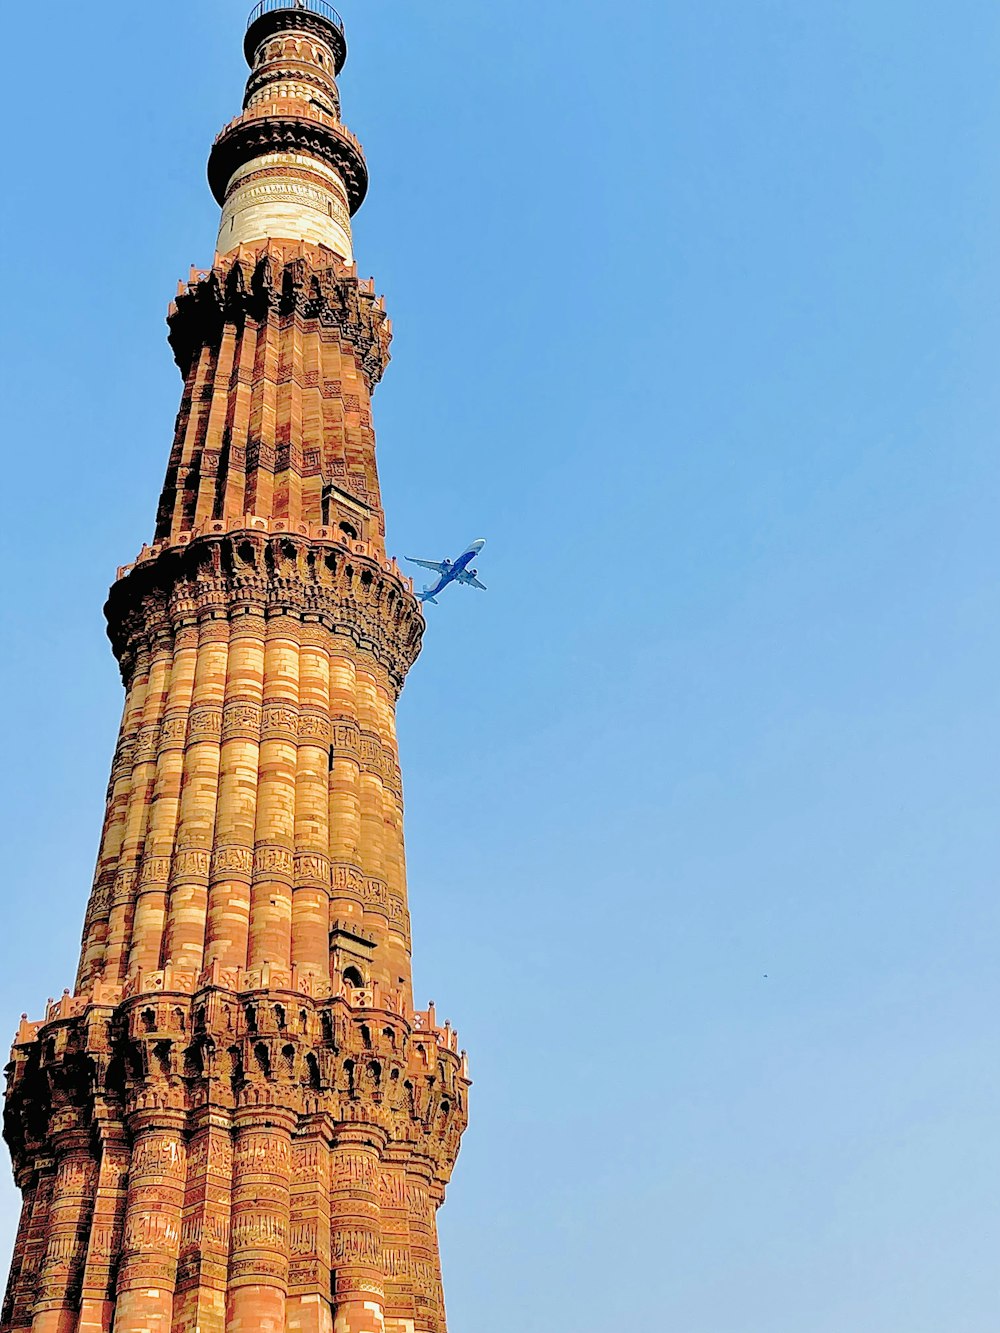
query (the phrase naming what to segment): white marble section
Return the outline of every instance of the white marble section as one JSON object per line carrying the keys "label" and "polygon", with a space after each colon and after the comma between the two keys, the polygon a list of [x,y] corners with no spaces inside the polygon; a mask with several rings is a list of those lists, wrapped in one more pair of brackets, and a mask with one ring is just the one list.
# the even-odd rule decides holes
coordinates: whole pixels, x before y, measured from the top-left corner
{"label": "white marble section", "polygon": [[255,158],[237,171],[230,182],[223,210],[217,246],[218,253],[226,253],[242,244],[253,244],[267,239],[300,240],[329,248],[347,262],[353,262],[352,234],[345,187],[336,172],[325,163],[306,155],[277,153]]}

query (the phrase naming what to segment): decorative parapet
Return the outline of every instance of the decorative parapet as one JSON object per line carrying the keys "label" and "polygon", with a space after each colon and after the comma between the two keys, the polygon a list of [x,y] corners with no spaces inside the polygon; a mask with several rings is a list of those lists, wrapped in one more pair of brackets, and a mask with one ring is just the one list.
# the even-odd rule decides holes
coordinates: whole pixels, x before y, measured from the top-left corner
{"label": "decorative parapet", "polygon": [[216,963],[199,974],[189,969],[166,968],[153,971],[134,971],[122,987],[98,982],[74,995],[67,988],[58,999],[48,999],[43,1020],[33,1022],[23,1013],[14,1043],[19,1046],[37,1039],[42,1029],[52,1024],[84,1016],[88,1010],[97,1007],[114,1009],[133,1000],[149,1001],[161,996],[190,998],[206,990],[226,991],[238,997],[279,996],[322,1003],[340,999],[355,1013],[369,1011],[400,1017],[411,1027],[415,1042],[430,1042],[451,1054],[460,1055],[458,1034],[449,1021],[439,1023],[433,1001],[424,1011],[410,1007],[402,990],[385,987],[376,981],[360,988],[309,973],[268,964],[256,969],[227,968]]}
{"label": "decorative parapet", "polygon": [[363,148],[357,137],[332,115],[321,108],[298,99],[274,97],[271,101],[256,103],[228,122],[216,137],[216,143],[241,125],[253,120],[269,119],[278,116],[287,116],[292,107],[296,119],[305,119],[334,128],[340,138],[350,145],[359,156],[363,157]]}
{"label": "decorative parapet", "polygon": [[168,543],[135,564],[113,585],[105,609],[112,646],[126,683],[139,650],[148,646],[151,634],[172,633],[198,616],[198,607],[210,607],[213,615],[252,611],[264,616],[282,613],[311,619],[335,634],[345,635],[383,667],[397,694],[420,650],[425,623],[411,583],[391,560],[385,562],[326,538],[313,538],[297,532],[266,531],[261,519],[257,525],[232,531],[211,531],[191,542]]}
{"label": "decorative parapet", "polygon": [[100,982],[83,992],[73,995],[67,988],[58,999],[50,998],[46,1004],[44,1020],[30,1021],[27,1013],[23,1013],[14,1041],[14,1047],[32,1043],[37,1040],[42,1028],[54,1023],[78,1018],[94,1007],[114,1008],[123,1000],[123,987]]}
{"label": "decorative parapet", "polygon": [[13,1042],[13,1046],[27,1045],[37,1041],[43,1023],[39,1021],[33,1022],[29,1021],[26,1013],[22,1013],[20,1023]]}
{"label": "decorative parapet", "polygon": [[[224,1044],[243,1043],[246,1060],[253,1046],[259,1068],[239,1073],[239,1078],[272,1080],[277,1057],[295,1055],[287,1074],[297,1069],[316,1091],[335,1090],[338,1077],[347,1070],[349,1098],[367,1095],[354,1079],[352,1060],[380,1060],[423,1080],[436,1099],[470,1085],[468,1060],[450,1023],[439,1024],[433,1003],[425,1010],[413,1010],[401,992],[375,985],[358,988],[297,976],[293,968],[227,969],[215,966],[197,976],[191,971],[170,969],[133,974],[122,988],[98,984],[78,994],[48,1001],[44,1020],[32,1023],[23,1015],[13,1043],[6,1107],[8,1139],[18,1140],[19,1090],[29,1088],[32,1101],[47,1095],[37,1081],[37,1071],[64,1065],[80,1085],[77,1098],[81,1103],[99,1089],[83,1087],[93,1078],[104,1088],[117,1059],[122,1073],[129,1066],[140,1097],[148,1097],[158,1080],[220,1075],[212,1063]],[[176,1083],[172,1095],[179,1109],[195,1088]],[[212,1094],[223,1105],[233,1105],[234,1088]],[[455,1154],[464,1118],[464,1091],[453,1144]],[[379,1106],[383,1100],[377,1086],[367,1094]],[[334,1074],[330,1057],[348,1062]]]}
{"label": "decorative parapet", "polygon": [[193,269],[186,285],[182,283],[168,314],[169,340],[179,367],[185,378],[199,349],[218,340],[225,323],[251,318],[261,323],[271,310],[317,320],[321,326],[333,328],[352,346],[371,389],[381,378],[389,361],[392,326],[382,298],[376,294],[373,280],[358,279],[354,265],[347,266],[328,251],[303,243],[291,245],[277,242],[259,248],[242,246],[229,254],[218,256],[212,270]]}
{"label": "decorative parapet", "polygon": [[361,145],[355,137],[332,116],[289,99],[287,104],[270,103],[250,109],[227,126],[213,144],[208,166],[209,185],[220,207],[224,204],[230,182],[238,169],[254,159],[275,152],[303,154],[317,159],[336,171],[346,189],[349,209],[352,216],[360,209],[368,191],[369,177]]}
{"label": "decorative parapet", "polygon": [[323,18],[340,32],[344,33],[344,22],[338,11],[324,0],[259,0],[247,21],[247,31],[251,30],[256,22],[265,16],[278,15],[282,21],[287,21],[289,10],[293,16],[303,11]]}
{"label": "decorative parapet", "polygon": [[340,72],[346,60],[347,48],[343,21],[337,10],[323,0],[261,0],[250,14],[244,44],[247,63],[252,66],[256,49],[276,30],[291,30],[316,31],[330,43],[335,55],[336,73]]}
{"label": "decorative parapet", "polygon": [[374,542],[347,539],[340,530],[328,526],[306,523],[297,523],[250,514],[216,520],[209,520],[176,537],[144,545],[132,563],[117,568],[116,579],[121,580],[138,567],[156,560],[163,552],[188,546],[199,538],[214,535],[235,535],[256,533],[287,534],[334,545],[351,554],[376,562],[384,572],[398,579],[408,591],[413,591],[414,581],[400,569],[395,558],[384,559]]}

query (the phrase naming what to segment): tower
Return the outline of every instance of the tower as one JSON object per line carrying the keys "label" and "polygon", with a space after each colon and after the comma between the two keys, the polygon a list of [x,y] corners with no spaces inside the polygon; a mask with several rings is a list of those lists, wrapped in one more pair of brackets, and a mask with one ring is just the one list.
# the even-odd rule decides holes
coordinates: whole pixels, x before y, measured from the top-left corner
{"label": "tower", "polygon": [[261,0],[244,39],[250,71],[242,113],[219,134],[210,153],[209,180],[222,212],[214,265],[183,283],[167,320],[184,387],[152,540],[113,584],[105,612],[126,695],[76,982],[37,1022],[22,1020],[8,1072],[5,1130],[23,1203],[0,1333],[446,1333],[435,1221],[466,1124],[467,1066],[451,1027],[413,1006],[395,703],[422,641],[423,619],[409,581],[386,555],[370,397],[388,362],[391,329],[383,304],[353,266],[351,221],[368,188],[363,150],[341,122],[337,79],[347,55],[342,22],[325,0]]}

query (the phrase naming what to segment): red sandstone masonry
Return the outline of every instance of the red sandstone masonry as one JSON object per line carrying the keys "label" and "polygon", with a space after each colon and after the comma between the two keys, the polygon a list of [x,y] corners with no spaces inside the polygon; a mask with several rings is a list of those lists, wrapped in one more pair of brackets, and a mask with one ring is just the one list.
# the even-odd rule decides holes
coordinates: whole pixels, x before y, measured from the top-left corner
{"label": "red sandstone masonry", "polygon": [[[120,572],[105,611],[126,694],[76,986],[17,1032],[8,1082],[6,1133],[23,1202],[0,1333],[446,1333],[436,1222],[467,1120],[468,1066],[453,1029],[414,1007],[395,705],[425,628],[410,582],[386,555],[370,396],[388,363],[391,326],[372,283],[326,246],[270,233],[226,251],[182,285],[168,323],[184,387],[152,542]],[[342,33],[317,0],[264,13],[250,26],[247,110],[216,140],[210,173],[221,200],[232,198],[227,175],[290,142],[310,163],[251,172],[253,190],[330,190],[347,218],[368,185],[361,148],[340,124],[336,78],[346,53]]]}

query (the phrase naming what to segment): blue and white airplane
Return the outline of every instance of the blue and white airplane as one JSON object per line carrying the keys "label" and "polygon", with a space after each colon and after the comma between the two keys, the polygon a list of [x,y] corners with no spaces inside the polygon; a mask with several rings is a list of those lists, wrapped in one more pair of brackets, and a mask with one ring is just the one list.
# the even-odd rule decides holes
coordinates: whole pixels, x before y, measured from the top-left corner
{"label": "blue and white airplane", "polygon": [[485,538],[476,541],[453,562],[447,559],[439,563],[407,557],[408,562],[433,571],[439,575],[438,579],[432,587],[425,588],[418,596],[420,601],[437,604],[437,597],[450,583],[457,582],[486,591],[486,586],[477,579],[477,569],[469,568],[474,559],[482,550],[486,543]]}

